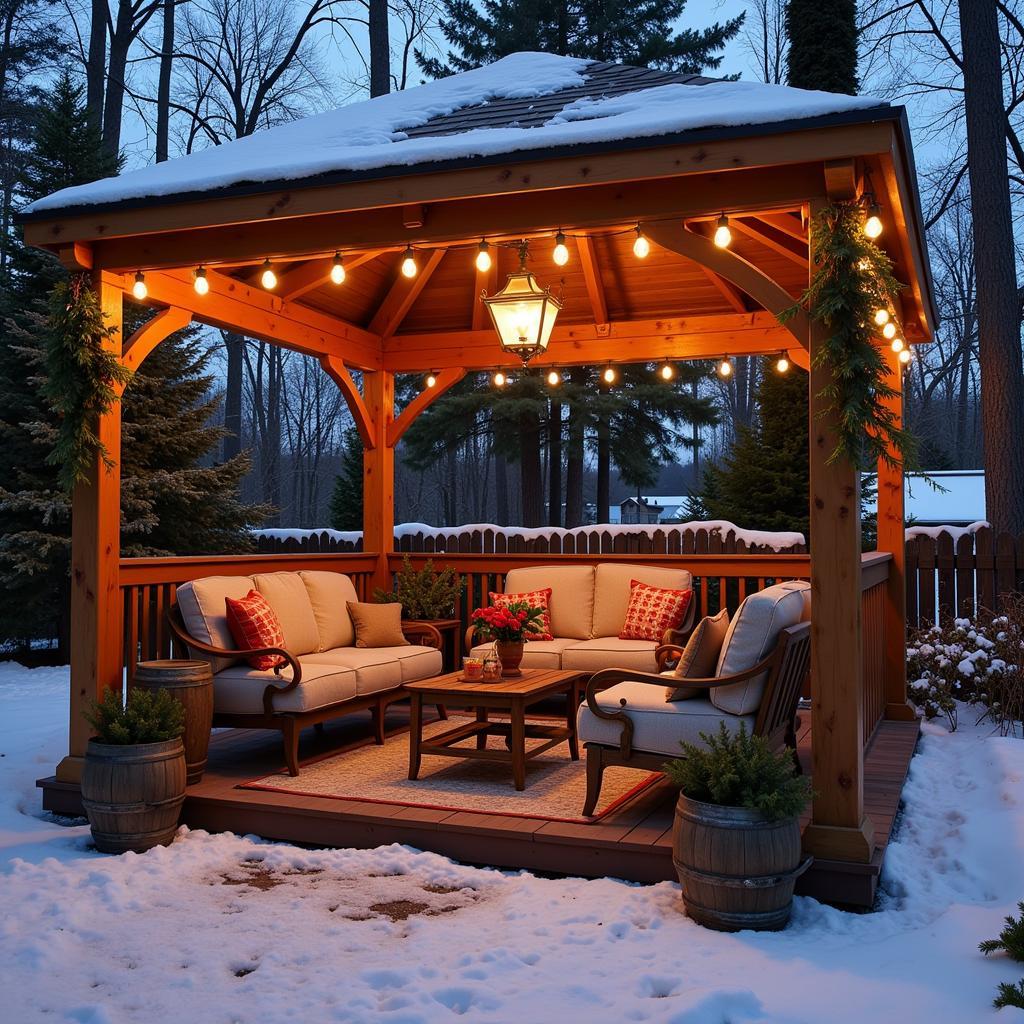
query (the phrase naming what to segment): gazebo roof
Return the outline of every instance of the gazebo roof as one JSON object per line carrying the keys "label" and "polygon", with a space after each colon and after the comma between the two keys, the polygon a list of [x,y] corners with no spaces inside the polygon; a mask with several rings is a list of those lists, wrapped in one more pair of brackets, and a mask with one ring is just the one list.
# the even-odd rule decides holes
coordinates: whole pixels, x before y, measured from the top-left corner
{"label": "gazebo roof", "polygon": [[787,131],[834,122],[894,116],[885,101],[743,81],[728,81],[539,53],[516,53],[485,67],[270,128],[253,135],[121,175],[61,191],[37,201],[22,213],[25,220],[50,217],[59,211],[132,202],[147,205],[214,197],[219,194],[268,191],[285,185],[313,185],[387,177],[391,175],[509,158],[623,149],[630,140],[648,144],[685,139],[712,128],[725,138],[742,135],[747,126]]}

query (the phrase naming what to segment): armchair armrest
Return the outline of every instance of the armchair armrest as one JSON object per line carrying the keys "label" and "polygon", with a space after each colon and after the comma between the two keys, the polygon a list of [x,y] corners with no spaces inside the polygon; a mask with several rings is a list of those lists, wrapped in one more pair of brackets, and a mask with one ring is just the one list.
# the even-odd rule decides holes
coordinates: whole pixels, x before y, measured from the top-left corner
{"label": "armchair armrest", "polygon": [[402,631],[404,636],[412,641],[418,641],[420,645],[430,647],[441,651],[443,642],[440,631],[428,622],[416,620],[402,621]]}
{"label": "armchair armrest", "polygon": [[657,661],[657,665],[659,672],[663,671],[667,668],[674,667],[683,653],[684,645],[665,641],[656,648],[655,654]]}

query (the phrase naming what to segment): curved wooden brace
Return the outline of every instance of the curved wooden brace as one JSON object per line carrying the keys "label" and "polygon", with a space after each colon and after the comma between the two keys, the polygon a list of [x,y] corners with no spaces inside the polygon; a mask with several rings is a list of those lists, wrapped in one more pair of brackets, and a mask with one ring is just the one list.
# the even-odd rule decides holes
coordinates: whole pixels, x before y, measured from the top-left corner
{"label": "curved wooden brace", "polygon": [[[170,307],[159,312],[131,335],[123,347],[121,361],[126,368],[135,372],[157,345],[172,334],[187,326],[192,320],[192,312],[176,307]],[[119,393],[123,393],[124,385],[118,388]]]}
{"label": "curved wooden brace", "polygon": [[454,385],[465,376],[467,371],[461,367],[443,369],[436,374],[436,382],[433,387],[422,391],[405,407],[399,417],[388,426],[387,435],[387,445],[394,448],[417,417]]}
{"label": "curved wooden brace", "polygon": [[321,366],[336,383],[344,396],[365,449],[372,450],[376,447],[375,431],[372,419],[362,397],[342,359],[333,355],[323,355],[320,359]]}
{"label": "curved wooden brace", "polygon": [[[776,315],[793,306],[794,300],[782,287],[756,267],[728,249],[720,249],[707,238],[685,229],[679,224],[650,222],[643,225],[646,236],[664,248],[683,256],[712,271],[742,290],[769,312]],[[801,310],[784,324],[803,349],[808,347],[809,323],[805,312]]]}
{"label": "curved wooden brace", "polygon": [[787,353],[787,356],[793,364],[805,371],[810,371],[810,363],[809,352],[804,348],[794,349],[790,348]]}

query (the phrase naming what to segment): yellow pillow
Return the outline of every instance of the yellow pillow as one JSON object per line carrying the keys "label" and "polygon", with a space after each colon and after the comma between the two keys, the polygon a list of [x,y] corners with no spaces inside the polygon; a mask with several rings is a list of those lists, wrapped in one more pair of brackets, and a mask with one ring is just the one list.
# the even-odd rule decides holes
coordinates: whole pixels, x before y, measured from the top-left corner
{"label": "yellow pillow", "polygon": [[[728,609],[722,609],[716,616],[703,618],[691,634],[674,672],[676,678],[710,678],[714,676],[722,646],[730,623]],[[666,703],[693,698],[710,696],[708,689],[679,686],[666,688]]]}
{"label": "yellow pillow", "polygon": [[402,606],[398,602],[381,604],[357,602],[345,602],[353,624],[355,633],[355,647],[360,648],[379,648],[410,645],[401,630],[401,620]]}

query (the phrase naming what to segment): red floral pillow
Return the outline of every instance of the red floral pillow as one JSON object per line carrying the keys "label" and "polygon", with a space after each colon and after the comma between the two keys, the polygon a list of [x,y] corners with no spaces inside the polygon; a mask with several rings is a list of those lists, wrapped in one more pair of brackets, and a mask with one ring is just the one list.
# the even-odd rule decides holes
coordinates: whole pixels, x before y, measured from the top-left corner
{"label": "red floral pillow", "polygon": [[540,618],[541,626],[541,632],[528,633],[524,634],[525,640],[530,641],[549,641],[554,639],[551,629],[551,622],[549,608],[549,600],[552,592],[551,588],[529,592],[511,593],[505,593],[489,592],[490,604],[495,607],[506,607],[513,603],[520,602],[526,602],[529,606],[542,609]]}
{"label": "red floral pillow", "polygon": [[[280,621],[265,597],[255,590],[250,590],[244,599],[225,598],[227,623],[237,648],[241,650],[254,650],[269,647],[284,647],[284,636]],[[256,670],[269,670],[285,663],[285,659],[278,655],[259,655],[247,659],[248,663]]]}
{"label": "red floral pillow", "polygon": [[660,642],[666,630],[678,628],[684,619],[693,596],[692,589],[681,590],[658,588],[632,579],[630,599],[623,628],[619,635],[620,639],[650,640]]}

